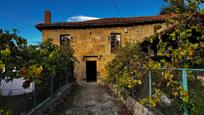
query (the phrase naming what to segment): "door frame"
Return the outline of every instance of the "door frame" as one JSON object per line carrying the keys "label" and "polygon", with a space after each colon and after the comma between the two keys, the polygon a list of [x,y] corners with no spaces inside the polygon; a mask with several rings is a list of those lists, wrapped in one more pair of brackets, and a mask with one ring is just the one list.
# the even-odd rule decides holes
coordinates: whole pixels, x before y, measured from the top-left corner
{"label": "door frame", "polygon": [[[85,65],[86,69],[85,68],[86,71],[86,82],[97,82],[97,61],[95,60],[86,60],[85,64],[86,62],[86,67]],[[88,67],[87,62],[93,62],[91,63],[95,62],[95,76],[94,79],[95,77],[94,81],[92,78],[92,80],[88,79],[88,76],[87,65]]]}

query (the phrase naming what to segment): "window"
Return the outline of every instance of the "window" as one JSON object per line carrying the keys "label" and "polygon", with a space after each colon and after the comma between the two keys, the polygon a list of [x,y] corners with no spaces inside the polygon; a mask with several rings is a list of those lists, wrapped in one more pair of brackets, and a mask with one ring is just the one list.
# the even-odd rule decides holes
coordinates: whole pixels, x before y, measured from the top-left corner
{"label": "window", "polygon": [[114,53],[119,47],[120,49],[121,43],[121,34],[119,33],[111,33],[111,53]]}
{"label": "window", "polygon": [[60,46],[70,46],[71,38],[71,36],[69,35],[60,35]]}

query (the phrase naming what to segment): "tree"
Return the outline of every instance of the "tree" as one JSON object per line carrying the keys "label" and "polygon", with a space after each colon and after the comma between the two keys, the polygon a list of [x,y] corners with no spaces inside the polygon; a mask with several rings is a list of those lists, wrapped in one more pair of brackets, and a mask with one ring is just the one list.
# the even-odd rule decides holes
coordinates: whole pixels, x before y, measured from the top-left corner
{"label": "tree", "polygon": [[[198,0],[196,1],[189,1],[186,3],[185,10],[181,12],[178,12],[177,16],[172,18],[170,17],[166,19],[166,21],[165,25],[167,29],[165,31],[159,32],[155,31],[155,32],[154,36],[151,36],[151,38],[149,42],[151,42],[151,48],[154,48],[155,56],[154,58],[165,57],[165,58],[159,60],[163,67],[182,67],[187,68],[192,65],[200,63],[200,55],[197,55],[199,49],[202,49],[204,46],[203,26],[201,20],[203,17],[199,12],[199,4],[203,2]],[[173,4],[174,2],[169,0],[169,4]],[[165,65],[166,60],[167,61],[168,61],[167,65]],[[176,9],[171,8],[174,10]],[[182,10],[177,10],[180,11]]]}
{"label": "tree", "polygon": [[8,81],[13,80],[13,78],[18,78],[22,77],[26,80],[24,84],[23,85],[25,88],[28,87],[30,83],[34,80],[39,83],[43,80],[47,80],[46,79],[51,76],[53,77],[56,75],[56,71],[62,71],[60,72],[67,71],[67,67],[73,66],[75,59],[73,56],[73,51],[71,47],[62,47],[52,44],[52,40],[49,40],[43,43],[42,46],[38,45],[28,45],[25,39],[17,35],[17,30],[14,29],[12,33],[8,31],[6,31],[0,30],[0,53],[1,51],[0,58],[0,80],[4,79]]}
{"label": "tree", "polygon": [[185,7],[184,0],[165,0],[163,1],[168,2],[168,5],[167,6],[162,8],[160,12],[160,14],[176,13],[179,13],[185,11]]}
{"label": "tree", "polygon": [[[181,77],[181,73],[172,70],[168,70],[160,71],[160,67],[167,68],[189,68],[194,67],[200,64],[203,55],[200,54],[201,49],[204,49],[204,29],[202,20],[203,16],[200,12],[199,5],[204,2],[201,0],[186,0],[184,6],[182,1],[176,0],[165,0],[169,5],[169,7],[165,7],[166,11],[167,9],[165,22],[163,25],[159,25],[155,26],[155,33],[151,36],[146,39],[143,43],[139,44],[141,49],[141,53],[136,54],[133,56],[129,56],[134,54],[127,50],[117,54],[124,53],[130,55],[125,55],[118,57],[116,54],[116,58],[109,64],[108,75],[110,79],[110,77],[117,78],[122,78],[123,73],[118,75],[120,76],[116,77],[115,76],[118,70],[119,71],[118,67],[127,67],[131,64],[123,64],[123,61],[121,65],[115,64],[111,64],[115,62],[120,63],[121,60],[133,60],[133,67],[137,67],[137,63],[148,70],[151,70],[152,73],[155,73],[154,77],[155,85],[153,85],[154,90],[153,95],[140,101],[142,104],[156,106],[160,103],[160,98],[163,94],[170,98],[175,102],[179,102],[179,106],[173,106],[180,109],[175,110],[180,112],[187,108],[193,114],[203,114],[204,112],[202,108],[203,107],[202,102],[198,103],[202,105],[196,105],[195,97],[198,97],[198,93],[203,93],[203,90],[195,90],[190,85],[190,95],[185,91],[180,82]],[[191,84],[196,84],[195,79],[189,73],[188,79]],[[138,71],[140,70],[136,68],[134,69],[127,69],[128,73]],[[122,82],[117,83],[115,84],[121,87],[121,84],[126,85]],[[142,86],[145,82],[141,79],[145,79],[144,78],[137,79],[142,81]],[[139,57],[143,57],[145,59],[141,62]],[[127,73],[127,77],[132,78],[131,74],[128,74]],[[139,50],[134,48],[130,51],[137,51]],[[164,24],[165,29],[161,28]],[[127,45],[122,51],[126,49]],[[203,99],[197,99],[200,101]],[[159,29],[163,29],[162,31]],[[150,56],[150,52],[152,52]],[[149,58],[145,57],[149,56]],[[141,55],[144,54],[144,56]]]}
{"label": "tree", "polygon": [[[155,34],[148,39],[142,45],[146,44],[146,48],[143,49],[148,49],[148,47],[154,52],[154,56],[152,56],[150,61],[147,61],[146,66],[147,68],[152,70],[157,69],[161,67],[166,68],[187,68],[198,67],[201,62],[202,57],[201,52],[204,48],[204,29],[202,20],[203,16],[200,12],[199,5],[204,2],[201,0],[191,0],[185,1],[185,5],[181,7],[177,0],[165,0],[172,6],[167,8],[169,16],[166,18],[165,25],[166,29],[161,32],[157,32],[158,28],[155,30]],[[167,85],[168,91],[162,91],[169,97],[174,97],[174,101],[180,102],[184,105],[181,111],[183,111],[186,106],[192,114],[198,113],[203,115],[203,110],[199,107],[204,105],[195,106],[195,102],[192,97],[197,97],[195,92],[195,88],[194,90],[190,85],[190,94],[186,93],[180,83],[180,73],[176,72],[172,70],[167,70],[163,71],[160,77],[162,83]],[[193,85],[196,83],[190,73],[188,77],[189,82],[194,81]],[[176,14],[176,16],[172,17],[172,14]],[[153,99],[151,98],[148,100],[150,101]],[[199,93],[203,93],[201,90]],[[170,91],[172,93],[167,93]],[[148,55],[148,52],[145,53]]]}
{"label": "tree", "polygon": [[27,47],[27,43],[26,40],[21,37],[18,36],[17,33],[18,32],[15,28],[11,34],[9,31],[3,31],[1,28],[0,33],[0,53],[1,51],[0,60],[0,70],[1,74],[0,75],[0,79],[12,80],[13,78],[17,77],[17,78],[19,77],[18,74],[15,73],[18,71],[15,71],[23,66],[22,59],[20,55],[25,47]]}

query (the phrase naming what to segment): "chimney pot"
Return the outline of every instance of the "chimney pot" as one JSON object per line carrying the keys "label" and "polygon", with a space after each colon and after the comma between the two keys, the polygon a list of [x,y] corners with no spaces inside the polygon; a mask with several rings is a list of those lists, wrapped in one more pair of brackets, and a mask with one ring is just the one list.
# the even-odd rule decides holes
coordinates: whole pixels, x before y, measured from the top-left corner
{"label": "chimney pot", "polygon": [[45,11],[45,14],[44,21],[46,24],[50,24],[51,22],[51,12],[49,11]]}

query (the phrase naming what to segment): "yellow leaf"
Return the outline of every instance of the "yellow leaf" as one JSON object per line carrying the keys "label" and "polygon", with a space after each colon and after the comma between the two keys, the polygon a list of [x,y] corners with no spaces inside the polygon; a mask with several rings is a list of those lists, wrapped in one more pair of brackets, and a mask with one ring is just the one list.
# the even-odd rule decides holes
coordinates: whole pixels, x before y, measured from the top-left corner
{"label": "yellow leaf", "polygon": [[156,107],[156,103],[152,103],[152,106],[155,107]]}
{"label": "yellow leaf", "polygon": [[1,71],[4,70],[5,66],[5,64],[3,64],[3,63],[0,59],[0,69]]}
{"label": "yellow leaf", "polygon": [[138,80],[138,83],[139,85],[142,84],[141,80]]}
{"label": "yellow leaf", "polygon": [[173,93],[174,96],[178,96],[178,92],[176,91],[174,92]]}
{"label": "yellow leaf", "polygon": [[9,48],[5,48],[7,49],[1,51],[1,54],[5,56],[9,56],[10,54],[11,53]]}

